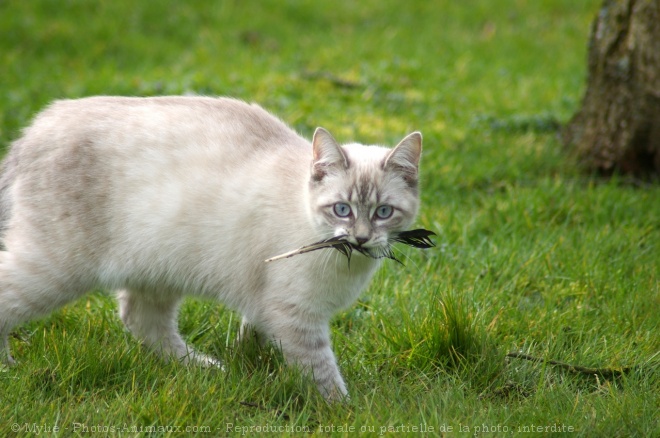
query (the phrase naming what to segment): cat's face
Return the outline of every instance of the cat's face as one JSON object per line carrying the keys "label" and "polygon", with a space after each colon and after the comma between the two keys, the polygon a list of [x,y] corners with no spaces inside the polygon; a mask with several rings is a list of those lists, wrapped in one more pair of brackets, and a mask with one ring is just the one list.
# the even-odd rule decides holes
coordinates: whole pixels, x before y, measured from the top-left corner
{"label": "cat's face", "polygon": [[310,215],[324,238],[346,234],[349,242],[364,249],[374,257],[381,257],[388,245],[388,239],[393,232],[402,231],[411,226],[419,207],[418,188],[418,168],[421,151],[421,134],[412,132],[393,149],[355,144],[340,146],[328,132],[320,128],[314,134],[313,147],[314,153],[309,190]]}

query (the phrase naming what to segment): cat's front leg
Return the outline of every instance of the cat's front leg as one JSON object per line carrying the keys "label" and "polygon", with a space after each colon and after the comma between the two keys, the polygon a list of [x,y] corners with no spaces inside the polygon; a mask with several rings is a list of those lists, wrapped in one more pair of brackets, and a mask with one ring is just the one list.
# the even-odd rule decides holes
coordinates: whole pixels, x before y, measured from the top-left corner
{"label": "cat's front leg", "polygon": [[288,363],[299,367],[306,373],[312,376],[321,394],[329,401],[336,401],[348,399],[346,386],[338,368],[331,346],[328,321],[323,319],[315,320],[308,318],[296,317],[295,310],[292,315],[273,321],[269,324],[273,339],[277,346],[281,348],[285,358]]}
{"label": "cat's front leg", "polygon": [[262,346],[268,343],[268,339],[258,332],[257,327],[253,324],[250,321],[247,317],[243,316],[239,332],[236,338],[236,344],[246,343],[254,339]]}
{"label": "cat's front leg", "polygon": [[146,346],[150,348],[167,360],[174,358],[186,364],[194,363],[209,367],[222,367],[222,363],[218,360],[198,352],[186,344],[178,332],[177,325],[177,313],[180,297],[159,296],[143,291],[123,290],[118,292],[119,309],[120,317],[128,329]]}

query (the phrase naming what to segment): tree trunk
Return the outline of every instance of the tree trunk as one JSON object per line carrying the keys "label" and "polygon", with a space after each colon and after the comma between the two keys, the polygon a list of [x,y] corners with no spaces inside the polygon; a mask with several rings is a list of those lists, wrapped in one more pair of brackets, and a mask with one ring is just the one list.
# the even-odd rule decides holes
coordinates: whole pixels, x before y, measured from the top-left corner
{"label": "tree trunk", "polygon": [[587,88],[581,108],[564,129],[562,133],[564,144],[574,151],[587,168],[609,174],[615,171],[637,175],[650,174],[660,175],[660,0],[605,0],[592,27],[588,55],[588,77]]}

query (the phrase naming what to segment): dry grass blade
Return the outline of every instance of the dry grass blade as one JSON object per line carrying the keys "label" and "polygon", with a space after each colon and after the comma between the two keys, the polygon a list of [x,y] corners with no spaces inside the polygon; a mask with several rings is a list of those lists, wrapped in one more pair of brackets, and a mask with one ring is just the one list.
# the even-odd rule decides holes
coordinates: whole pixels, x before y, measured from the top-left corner
{"label": "dry grass blade", "polygon": [[539,363],[546,363],[566,370],[573,373],[578,373],[588,375],[596,375],[605,378],[610,378],[619,377],[628,373],[633,369],[633,367],[611,368],[597,368],[587,367],[565,363],[554,360],[545,359],[518,352],[511,352],[506,355],[506,357],[517,358]]}

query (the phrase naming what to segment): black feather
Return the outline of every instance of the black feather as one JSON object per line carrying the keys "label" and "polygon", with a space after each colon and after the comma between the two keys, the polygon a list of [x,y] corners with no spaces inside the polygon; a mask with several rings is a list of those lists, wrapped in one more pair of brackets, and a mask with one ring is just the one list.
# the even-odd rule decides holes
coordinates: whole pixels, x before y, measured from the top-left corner
{"label": "black feather", "polygon": [[434,242],[429,237],[437,235],[433,232],[428,230],[422,229],[416,229],[412,230],[400,232],[389,239],[389,240],[406,244],[410,246],[418,248],[427,249],[435,246]]}

